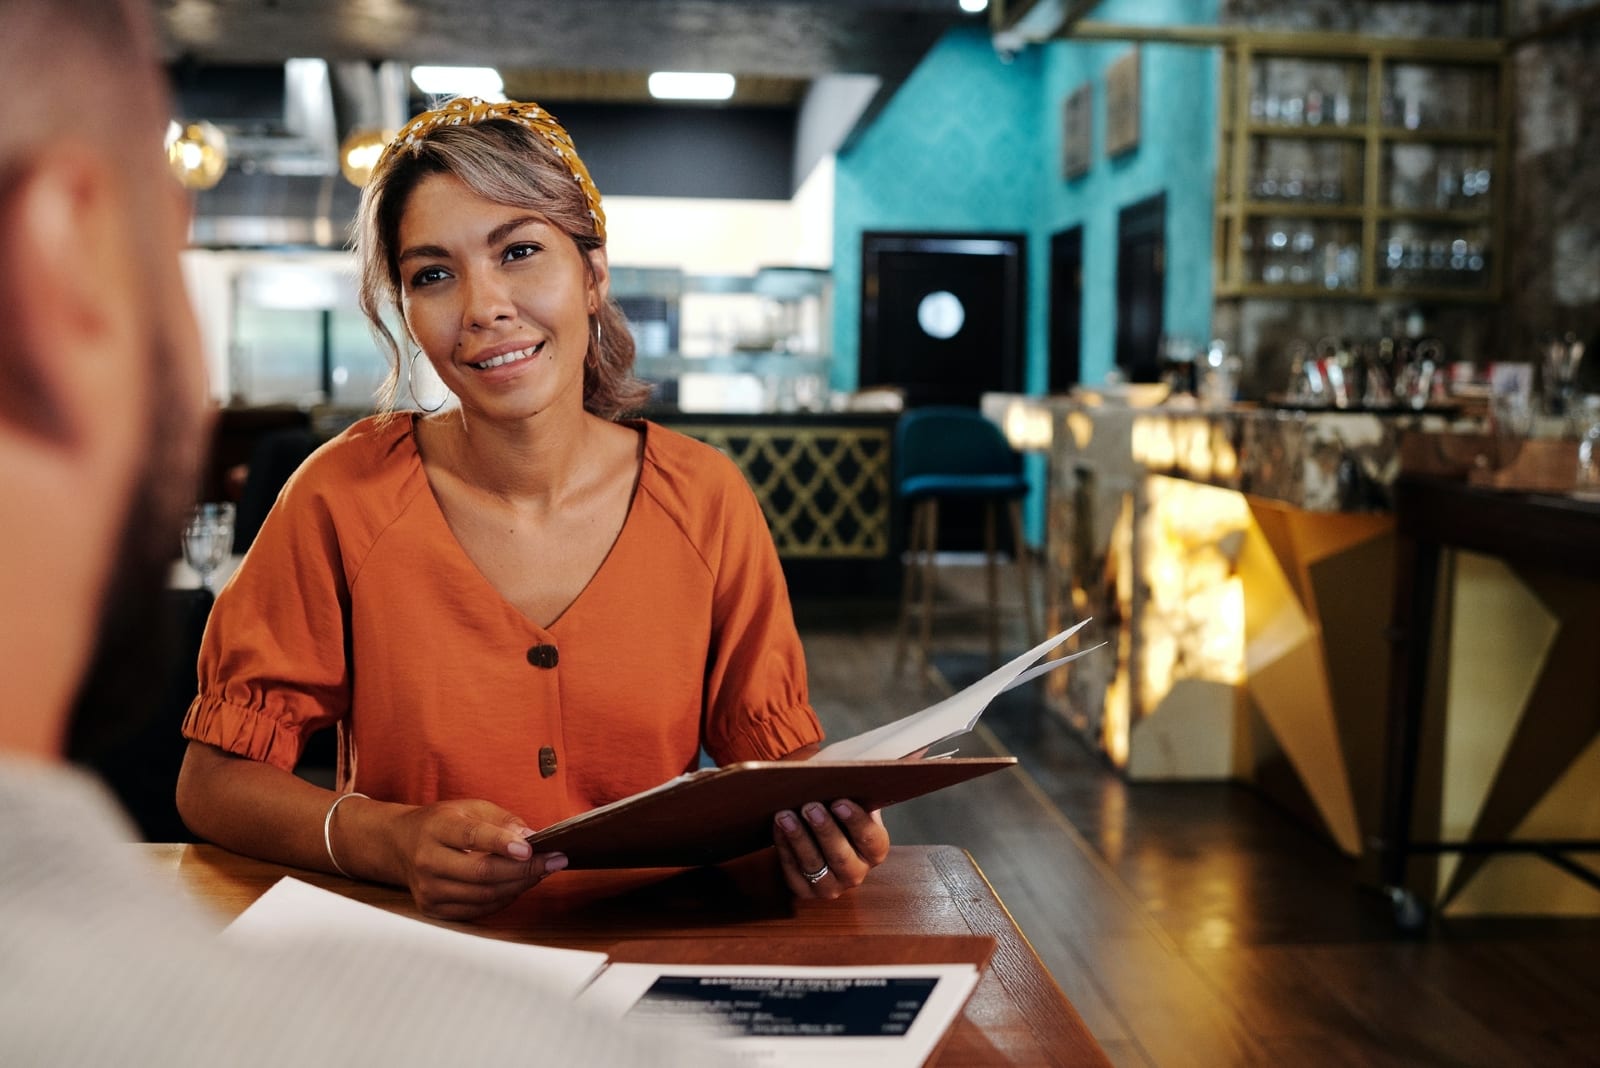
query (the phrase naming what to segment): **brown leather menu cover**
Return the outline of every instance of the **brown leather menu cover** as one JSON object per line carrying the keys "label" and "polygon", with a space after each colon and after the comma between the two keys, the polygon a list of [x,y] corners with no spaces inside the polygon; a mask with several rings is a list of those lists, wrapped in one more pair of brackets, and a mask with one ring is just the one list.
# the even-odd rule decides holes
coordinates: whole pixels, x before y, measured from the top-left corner
{"label": "brown leather menu cover", "polygon": [[563,852],[572,868],[684,867],[719,863],[772,845],[774,815],[782,809],[796,810],[806,802],[850,799],[869,809],[882,808],[1017,764],[1013,756],[846,762],[746,762],[698,772],[547,827],[527,838],[536,852]]}

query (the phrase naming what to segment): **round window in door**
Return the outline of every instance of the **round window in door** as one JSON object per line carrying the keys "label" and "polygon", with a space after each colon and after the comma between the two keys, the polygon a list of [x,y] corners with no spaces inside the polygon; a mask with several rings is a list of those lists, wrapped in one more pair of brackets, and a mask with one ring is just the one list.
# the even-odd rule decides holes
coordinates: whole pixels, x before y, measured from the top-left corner
{"label": "round window in door", "polygon": [[940,340],[947,340],[955,336],[961,329],[965,320],[965,309],[959,298],[949,291],[939,290],[926,294],[917,306],[917,321],[922,330],[931,337]]}

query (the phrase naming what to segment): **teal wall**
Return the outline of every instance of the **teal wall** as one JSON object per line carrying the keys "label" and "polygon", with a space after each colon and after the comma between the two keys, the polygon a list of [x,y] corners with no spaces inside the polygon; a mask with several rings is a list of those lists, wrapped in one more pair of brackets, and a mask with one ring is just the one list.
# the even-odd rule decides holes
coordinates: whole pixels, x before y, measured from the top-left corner
{"label": "teal wall", "polygon": [[861,235],[864,230],[993,231],[1030,232],[1036,228],[1040,191],[1039,147],[1041,54],[1035,49],[1008,63],[1001,60],[981,27],[950,31],[930,52],[854,146],[839,156],[836,172],[834,238],[834,389],[851,390],[857,385],[861,274]]}
{"label": "teal wall", "polygon": [[[1049,240],[1055,232],[1081,222],[1085,228],[1085,291],[1082,346],[1084,381],[1099,383],[1114,363],[1117,210],[1163,190],[1168,196],[1166,331],[1204,339],[1210,332],[1213,183],[1216,149],[1217,51],[1169,45],[1144,45],[1141,61],[1141,135],[1138,147],[1112,161],[1105,158],[1105,68],[1132,45],[1059,42],[1029,48],[1009,62],[998,57],[983,27],[954,29],[935,46],[873,123],[837,161],[835,199],[834,389],[856,387],[860,306],[861,233],[865,230],[1021,231],[1029,238],[1027,380],[1030,391],[1042,391],[1048,378]],[[1107,0],[1090,15],[1095,21],[1157,25],[1214,25],[1220,0]],[[1093,149],[1090,173],[1069,182],[1061,177],[1062,104],[1068,93],[1086,80],[1093,84]]]}
{"label": "teal wall", "polygon": [[[1040,95],[1050,103],[1041,143],[1042,191],[1030,264],[1030,386],[1042,392],[1048,377],[1049,237],[1075,224],[1083,224],[1085,265],[1082,340],[1083,380],[1098,384],[1114,366],[1117,218],[1122,208],[1162,192],[1167,196],[1165,331],[1204,341],[1210,334],[1215,163],[1217,148],[1217,92],[1220,58],[1216,49],[1154,44],[1140,45],[1140,139],[1137,147],[1113,159],[1106,159],[1106,68],[1134,47],[1128,42],[1056,43],[1046,49]],[[1219,0],[1106,0],[1091,17],[1104,22],[1179,25],[1215,24]],[[1068,182],[1060,177],[1062,142],[1061,101],[1086,80],[1093,86],[1091,171]]]}
{"label": "teal wall", "polygon": [[[1165,333],[1209,338],[1212,306],[1211,269],[1219,55],[1216,49],[1148,44],[1141,46],[1139,145],[1115,159],[1105,158],[1105,69],[1133,46],[1128,43],[1052,42],[1003,61],[983,28],[959,28],[942,37],[855,145],[838,155],[835,192],[833,389],[849,391],[858,381],[862,232],[867,230],[1020,231],[1029,237],[1026,388],[1040,394],[1048,385],[1049,247],[1053,233],[1083,224],[1085,282],[1081,348],[1083,382],[1098,385],[1114,366],[1117,215],[1120,209],[1160,192],[1167,194]],[[1147,25],[1215,25],[1220,0],[1106,0],[1089,15],[1097,22]],[[1090,171],[1069,182],[1061,176],[1063,101],[1085,80],[1092,84],[1093,140]],[[1029,537],[1040,541],[1044,494],[1036,491],[1029,500]],[[1044,484],[1043,460],[1030,456],[1029,471],[1037,488]]]}

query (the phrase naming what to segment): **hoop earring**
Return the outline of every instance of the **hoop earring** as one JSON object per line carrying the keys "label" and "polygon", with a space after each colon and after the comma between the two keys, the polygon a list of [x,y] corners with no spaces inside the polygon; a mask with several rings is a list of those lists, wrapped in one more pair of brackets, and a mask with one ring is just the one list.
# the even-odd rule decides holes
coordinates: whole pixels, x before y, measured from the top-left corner
{"label": "hoop earring", "polygon": [[424,406],[418,398],[415,389],[415,370],[417,357],[422,353],[419,347],[413,353],[408,364],[408,390],[414,403],[418,409],[428,414],[436,412],[443,407],[447,398],[442,398],[438,404],[431,408]]}
{"label": "hoop earring", "polygon": [[602,352],[602,341],[603,337],[601,322],[597,315],[595,322],[595,346],[591,353],[586,355],[586,364],[591,368],[597,368],[600,363]]}

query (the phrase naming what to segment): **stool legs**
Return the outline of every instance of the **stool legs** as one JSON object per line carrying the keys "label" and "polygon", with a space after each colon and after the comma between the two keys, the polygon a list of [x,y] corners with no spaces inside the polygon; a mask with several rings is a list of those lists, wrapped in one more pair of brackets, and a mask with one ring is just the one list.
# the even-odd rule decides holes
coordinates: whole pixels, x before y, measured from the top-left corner
{"label": "stool legs", "polygon": [[[909,645],[913,601],[921,601],[918,625],[918,653],[926,667],[932,638],[939,511],[937,498],[930,497],[915,502],[911,508],[894,663],[894,678],[902,674]],[[998,501],[984,502],[984,538],[987,596],[987,635],[990,663],[998,666],[1000,655],[998,543]],[[1026,634],[1031,648],[1040,642],[1040,631],[1032,603],[1032,584],[1028,549],[1025,541],[1020,502],[1011,499],[1008,503],[1008,518],[1012,528],[1014,557]]]}
{"label": "stool legs", "polygon": [[909,638],[911,607],[917,588],[916,580],[920,578],[922,595],[922,616],[920,632],[920,652],[925,662],[930,636],[931,604],[934,570],[934,555],[937,537],[937,504],[932,498],[914,502],[910,512],[906,563],[904,569],[902,594],[893,673],[898,678],[902,672]]}
{"label": "stool legs", "polygon": [[1022,523],[1022,513],[1020,501],[1014,500],[1009,501],[1009,513],[1014,539],[1014,558],[1020,590],[1022,611],[1030,648],[1037,646],[1042,640],[1041,628],[1037,624],[1032,605],[1029,551],[1025,541]]}
{"label": "stool legs", "polygon": [[992,499],[984,502],[984,533],[989,661],[991,668],[999,665],[999,619],[998,604],[999,594],[996,527],[997,513],[996,504]]}
{"label": "stool legs", "polygon": [[930,497],[922,505],[924,520],[923,560],[921,582],[922,603],[919,642],[919,655],[925,669],[928,662],[928,652],[931,644],[934,595],[936,584],[936,561],[939,506],[937,497]]}

